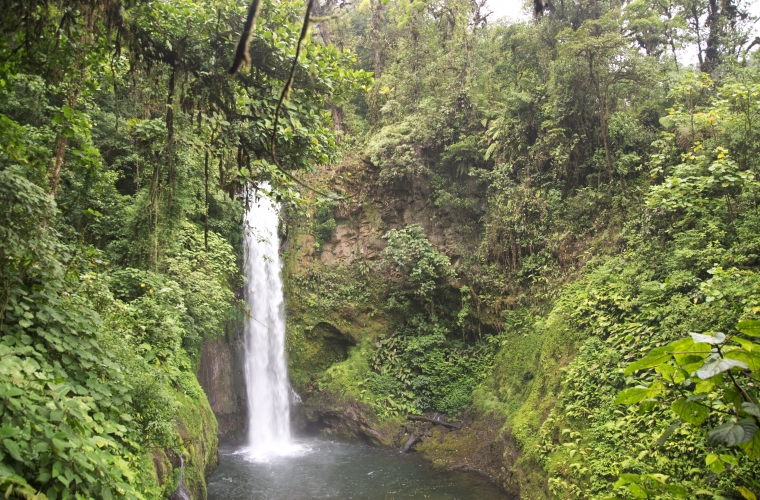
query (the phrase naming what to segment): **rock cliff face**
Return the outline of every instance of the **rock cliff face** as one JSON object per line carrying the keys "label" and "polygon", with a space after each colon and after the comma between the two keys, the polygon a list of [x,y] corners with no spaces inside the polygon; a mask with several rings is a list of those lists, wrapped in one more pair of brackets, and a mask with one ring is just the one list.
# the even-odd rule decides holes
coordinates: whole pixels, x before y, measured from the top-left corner
{"label": "rock cliff face", "polygon": [[[373,185],[372,190],[362,194],[364,198],[346,205],[336,207],[334,214],[337,225],[333,238],[322,245],[321,251],[308,253],[309,257],[329,266],[351,263],[355,260],[372,261],[377,259],[385,245],[382,235],[390,229],[399,229],[412,224],[417,224],[423,227],[427,236],[434,245],[454,260],[458,257],[457,253],[463,236],[458,232],[453,222],[459,219],[459,214],[451,214],[435,205],[424,187],[410,187],[406,189],[393,189],[383,186]],[[314,243],[311,235],[302,235],[301,244],[307,246]]]}
{"label": "rock cliff face", "polygon": [[247,404],[243,369],[244,365],[244,348],[242,326],[231,323],[222,338],[205,342],[198,373],[198,380],[208,398],[210,406],[218,422],[218,437],[222,443],[233,443],[242,439],[245,434],[247,418]]}
{"label": "rock cliff face", "polygon": [[378,181],[376,169],[366,160],[342,164],[333,172],[321,172],[325,177],[343,179],[345,192],[355,193],[350,201],[336,205],[332,213],[335,231],[321,242],[315,219],[292,220],[290,245],[284,256],[290,374],[304,402],[294,411],[296,427],[303,432],[318,433],[334,439],[357,440],[398,449],[409,448],[422,453],[437,466],[482,471],[511,493],[520,489],[510,469],[520,455],[512,437],[502,432],[503,420],[493,415],[482,415],[470,409],[457,415],[457,425],[452,428],[429,422],[406,421],[406,409],[398,409],[393,401],[373,400],[364,396],[370,390],[372,355],[398,319],[390,317],[382,302],[393,277],[383,263],[384,233],[414,224],[420,225],[435,248],[447,255],[456,267],[462,251],[476,242],[463,227],[472,226],[473,213],[441,207],[433,200],[430,187],[422,184],[388,185]]}

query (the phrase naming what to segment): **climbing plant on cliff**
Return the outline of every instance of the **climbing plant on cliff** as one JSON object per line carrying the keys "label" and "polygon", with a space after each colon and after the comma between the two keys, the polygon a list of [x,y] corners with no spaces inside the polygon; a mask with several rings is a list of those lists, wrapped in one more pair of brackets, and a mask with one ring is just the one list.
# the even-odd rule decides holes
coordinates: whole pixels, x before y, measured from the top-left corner
{"label": "climbing plant on cliff", "polygon": [[380,399],[374,403],[382,417],[404,412],[425,411],[433,410],[451,414],[469,405],[473,388],[486,376],[494,355],[493,342],[476,342],[472,332],[465,329],[465,320],[469,313],[469,289],[454,286],[455,273],[448,258],[433,246],[419,225],[411,225],[399,230],[391,230],[383,237],[389,242],[384,251],[386,264],[396,272],[396,285],[389,291],[386,309],[398,319],[390,326],[391,332],[382,335],[370,360],[372,370],[365,384]]}

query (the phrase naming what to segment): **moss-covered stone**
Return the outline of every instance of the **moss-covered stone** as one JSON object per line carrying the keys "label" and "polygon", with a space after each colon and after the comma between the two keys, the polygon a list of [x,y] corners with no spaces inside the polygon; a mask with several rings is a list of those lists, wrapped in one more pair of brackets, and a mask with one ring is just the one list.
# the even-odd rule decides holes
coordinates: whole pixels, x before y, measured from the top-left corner
{"label": "moss-covered stone", "polygon": [[181,448],[182,452],[187,458],[185,462],[185,482],[192,495],[193,499],[206,499],[206,482],[218,464],[218,450],[217,423],[208,401],[196,380],[197,393],[192,396],[181,394],[179,398],[180,406],[177,422]]}
{"label": "moss-covered stone", "polygon": [[178,440],[174,447],[165,449],[156,449],[143,457],[143,469],[148,476],[144,479],[152,491],[157,493],[155,498],[168,498],[183,482],[192,500],[207,500],[206,482],[218,464],[218,450],[217,423],[205,394],[194,376],[190,375],[182,379],[183,390],[176,392],[175,399],[178,403],[177,419],[175,420]]}
{"label": "moss-covered stone", "polygon": [[520,482],[512,466],[521,456],[512,434],[501,430],[502,418],[496,414],[485,415],[473,411],[465,412],[460,429],[454,430],[438,425],[424,424],[421,440],[414,450],[423,454],[436,468],[451,469],[477,470],[489,476],[505,490],[516,495],[520,493]]}
{"label": "moss-covered stone", "polygon": [[315,374],[323,372],[333,364],[346,360],[349,355],[349,349],[357,343],[350,335],[325,321],[321,321],[309,328],[303,328],[303,334],[299,341],[299,348],[291,350],[291,376],[299,385],[307,381]]}
{"label": "moss-covered stone", "polygon": [[353,397],[338,394],[328,390],[310,392],[306,400],[298,409],[296,420],[297,426],[303,430],[321,434],[333,438],[349,441],[359,440],[369,442],[378,446],[393,446],[398,427],[398,422],[389,420],[382,422],[377,418],[370,405],[356,401]]}

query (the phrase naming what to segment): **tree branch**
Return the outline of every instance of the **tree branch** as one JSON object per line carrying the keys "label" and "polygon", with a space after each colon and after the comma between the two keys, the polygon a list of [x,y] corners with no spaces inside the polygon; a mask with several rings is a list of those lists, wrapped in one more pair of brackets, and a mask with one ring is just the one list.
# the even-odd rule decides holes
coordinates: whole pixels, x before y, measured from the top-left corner
{"label": "tree branch", "polygon": [[335,201],[345,200],[348,197],[336,197],[318,189],[298,179],[284,169],[280,165],[276,155],[276,134],[280,111],[285,99],[289,97],[292,87],[302,47],[308,32],[314,0],[309,0],[306,10],[300,36],[297,44],[295,56],[289,77],[282,91],[276,107],[274,116],[271,139],[271,154],[273,162],[277,169],[288,178],[303,187],[315,193]]}
{"label": "tree branch", "polygon": [[235,75],[244,64],[250,64],[250,55],[248,49],[257,17],[258,17],[261,7],[261,0],[253,0],[249,8],[248,14],[238,46],[236,51],[235,58],[232,65],[229,70],[230,75]]}

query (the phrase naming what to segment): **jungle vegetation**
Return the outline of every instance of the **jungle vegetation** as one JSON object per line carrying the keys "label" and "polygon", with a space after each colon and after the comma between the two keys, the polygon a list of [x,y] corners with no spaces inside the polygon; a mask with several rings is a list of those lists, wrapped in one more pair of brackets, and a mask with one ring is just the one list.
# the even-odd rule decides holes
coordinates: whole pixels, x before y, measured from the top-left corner
{"label": "jungle vegetation", "polygon": [[[265,1],[249,50],[255,63],[233,78],[228,73],[248,7],[233,0],[150,2],[149,1],[3,1],[0,28],[0,306],[0,419],[0,490],[7,496],[30,498],[162,498],[172,493],[177,483],[157,476],[154,449],[189,456],[177,427],[179,414],[186,432],[201,434],[189,421],[197,408],[209,407],[195,376],[204,340],[217,338],[242,311],[234,295],[240,284],[242,212],[262,180],[269,180],[278,199],[298,201],[299,194],[267,156],[273,125],[273,112],[292,66],[302,24],[303,4]],[[294,171],[336,159],[337,148],[327,105],[354,95],[371,82],[370,74],[354,67],[352,53],[306,40],[294,75],[295,85],[281,113],[275,134],[280,161]],[[203,485],[204,458],[192,455],[199,481]],[[216,422],[203,432],[216,439]],[[242,187],[251,184],[246,199]]]}
{"label": "jungle vegetation", "polygon": [[[554,1],[541,15],[523,23],[498,23],[483,2],[465,0],[365,2],[328,33],[331,43],[353,49],[376,80],[368,94],[340,106],[343,149],[366,160],[344,159],[340,172],[347,186],[370,184],[388,203],[425,205],[424,217],[404,226],[369,216],[363,221],[384,232],[385,247],[376,260],[359,257],[349,265],[293,265],[288,278],[296,321],[329,321],[371,339],[358,345],[347,359],[315,374],[293,372],[304,388],[337,392],[370,404],[382,420],[413,413],[437,412],[456,417],[463,410],[496,417],[520,453],[515,463],[506,463],[523,498],[754,498],[758,493],[758,334],[760,307],[757,151],[760,78],[753,17],[742,2]],[[321,204],[300,230],[323,242],[331,239],[335,225]],[[291,357],[298,360],[307,337],[294,324]],[[351,222],[349,203],[337,225]],[[335,170],[326,169],[323,182],[333,183]]]}
{"label": "jungle vegetation", "polygon": [[[760,496],[760,229],[758,161],[760,150],[760,63],[752,16],[740,0],[558,0],[525,23],[498,23],[483,0],[309,1],[315,20],[296,59],[306,3],[265,0],[250,40],[251,65],[229,74],[249,5],[239,0],[0,0],[0,453],[0,492],[22,498],[163,498],[173,491],[176,481],[159,481],[153,452],[188,453],[175,417],[204,426],[194,409],[209,405],[195,377],[204,341],[216,338],[243,313],[235,292],[240,288],[242,214],[264,180],[299,230],[313,233],[318,251],[336,232],[335,212],[356,194],[319,169],[364,157],[376,175],[354,170],[352,185],[422,196],[434,206],[427,223],[383,228],[385,245],[378,259],[285,276],[305,310],[345,310],[377,319],[378,336],[351,349],[350,359],[304,373],[303,380],[370,404],[380,420],[429,411],[497,415],[521,454],[512,466],[524,498],[745,498]],[[457,244],[438,249],[431,236],[441,227],[454,227]]]}

